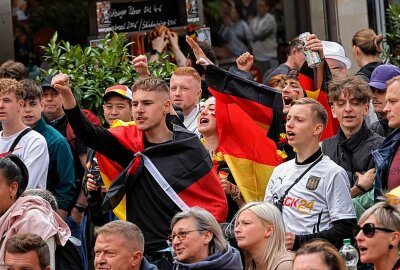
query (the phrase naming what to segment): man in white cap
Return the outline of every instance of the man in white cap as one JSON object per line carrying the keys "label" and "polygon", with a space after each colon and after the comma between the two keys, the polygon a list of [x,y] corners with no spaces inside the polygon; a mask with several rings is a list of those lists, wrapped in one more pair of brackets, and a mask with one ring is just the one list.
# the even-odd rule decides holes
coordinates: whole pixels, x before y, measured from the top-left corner
{"label": "man in white cap", "polygon": [[[335,42],[329,41],[322,41],[324,53],[327,62],[333,77],[340,75],[347,75],[350,68],[351,67],[351,63],[350,59],[345,56],[345,52],[343,47],[339,44]],[[365,118],[368,127],[370,127],[371,123],[376,122],[378,119],[374,109],[372,101],[370,103],[370,109],[367,116]]]}
{"label": "man in white cap", "polygon": [[335,42],[329,41],[322,41],[324,54],[329,67],[331,72],[333,76],[342,75],[346,75],[348,70],[351,66],[351,62],[349,58],[346,57],[344,49],[341,45]]}

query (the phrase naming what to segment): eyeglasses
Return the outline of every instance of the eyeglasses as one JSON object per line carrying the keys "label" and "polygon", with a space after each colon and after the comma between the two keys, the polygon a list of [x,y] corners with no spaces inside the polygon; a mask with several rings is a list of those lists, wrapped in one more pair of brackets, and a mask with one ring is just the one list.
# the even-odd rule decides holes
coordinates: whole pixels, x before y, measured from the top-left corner
{"label": "eyeglasses", "polygon": [[286,78],[284,79],[298,79],[299,71],[300,70],[294,69],[290,69],[286,75]]}
{"label": "eyeglasses", "polygon": [[190,231],[179,231],[179,232],[175,234],[171,234],[168,236],[168,240],[172,243],[176,236],[181,241],[185,239],[189,233],[199,231],[197,232],[203,231],[205,230],[192,230]]}
{"label": "eyeglasses", "polygon": [[374,227],[376,226],[372,223],[367,223],[362,226],[363,227],[357,226],[354,234],[357,235],[361,229],[365,237],[370,238],[371,238],[374,236],[375,232],[375,230],[379,230],[385,232],[395,232],[394,230],[386,228]]}

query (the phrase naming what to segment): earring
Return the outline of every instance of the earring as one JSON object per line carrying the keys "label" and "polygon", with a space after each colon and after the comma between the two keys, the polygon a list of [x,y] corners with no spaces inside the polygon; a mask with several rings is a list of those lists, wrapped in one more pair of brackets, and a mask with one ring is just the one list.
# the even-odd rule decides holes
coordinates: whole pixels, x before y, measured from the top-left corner
{"label": "earring", "polygon": [[394,248],[395,247],[391,244],[388,245],[390,246],[388,246],[390,250]]}

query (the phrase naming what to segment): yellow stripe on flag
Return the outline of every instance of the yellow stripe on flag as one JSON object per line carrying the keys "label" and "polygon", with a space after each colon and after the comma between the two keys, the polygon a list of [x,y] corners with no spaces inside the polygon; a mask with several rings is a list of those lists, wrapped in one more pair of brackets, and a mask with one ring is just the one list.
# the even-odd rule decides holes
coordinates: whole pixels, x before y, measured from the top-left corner
{"label": "yellow stripe on flag", "polygon": [[307,97],[312,98],[316,100],[318,100],[319,94],[320,93],[320,89],[317,89],[319,90],[313,91],[305,90]]}
{"label": "yellow stripe on flag", "polygon": [[[117,207],[113,209],[114,214],[121,220],[126,220],[126,194],[121,201],[117,206]],[[112,182],[109,179],[106,174],[100,172],[105,186],[107,191]]]}
{"label": "yellow stripe on flag", "polygon": [[238,158],[230,155],[224,154],[224,158],[234,178],[245,201],[246,202],[259,201],[263,201],[264,199],[266,187],[275,166],[272,166],[254,162],[254,161],[242,158]]}

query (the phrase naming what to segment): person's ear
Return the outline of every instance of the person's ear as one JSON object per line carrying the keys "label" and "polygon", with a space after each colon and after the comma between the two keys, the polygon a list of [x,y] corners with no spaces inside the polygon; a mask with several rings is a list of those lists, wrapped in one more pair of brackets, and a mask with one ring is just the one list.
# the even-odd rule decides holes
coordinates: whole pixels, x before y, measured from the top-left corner
{"label": "person's ear", "polygon": [[332,104],[331,109],[333,118],[337,118],[337,116],[335,110],[335,106],[333,105]]}
{"label": "person's ear", "polygon": [[138,250],[133,252],[132,256],[131,260],[132,258],[131,264],[133,269],[135,269],[135,265],[136,266],[140,265],[143,257],[143,255],[141,251]]}
{"label": "person's ear", "polygon": [[368,115],[370,107],[370,103],[366,103],[365,105],[364,103],[364,108],[363,115],[366,116]]}
{"label": "person's ear", "polygon": [[202,92],[201,86],[197,91],[196,89],[196,95],[198,98],[198,103],[200,101]]}
{"label": "person's ear", "polygon": [[274,226],[272,225],[268,225],[265,230],[264,232],[264,236],[266,239],[270,237],[271,237],[272,233],[273,235],[274,230]]}
{"label": "person's ear", "polygon": [[168,100],[165,100],[164,105],[164,109],[163,107],[164,114],[168,114],[169,113],[171,109],[172,103],[170,99],[166,99]]}
{"label": "person's ear", "polygon": [[19,186],[17,182],[15,181],[11,183],[8,188],[9,188],[9,192],[11,197],[14,198],[16,198],[16,195],[18,190],[18,186]]}
{"label": "person's ear", "polygon": [[18,102],[19,109],[22,110],[25,104],[25,101],[22,99],[21,98]]}
{"label": "person's ear", "polygon": [[390,241],[389,243],[395,247],[399,246],[400,240],[400,232],[393,232],[392,235],[391,239],[390,237]]}
{"label": "person's ear", "polygon": [[324,129],[324,127],[322,123],[318,124],[317,123],[314,127],[314,135],[318,135],[322,134],[322,133]]}
{"label": "person's ear", "polygon": [[211,241],[213,237],[213,233],[210,231],[206,231],[204,235],[205,235],[204,242],[205,245],[208,245]]}

